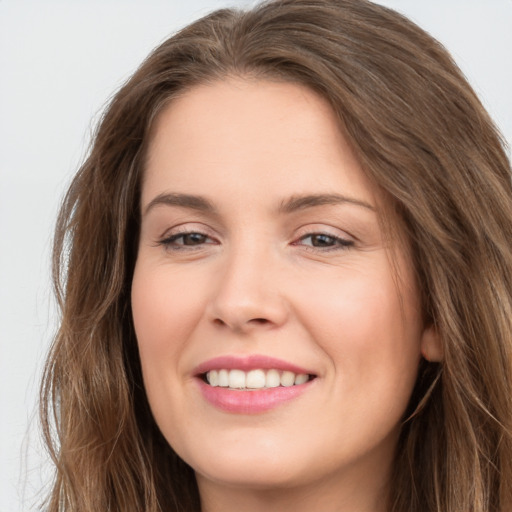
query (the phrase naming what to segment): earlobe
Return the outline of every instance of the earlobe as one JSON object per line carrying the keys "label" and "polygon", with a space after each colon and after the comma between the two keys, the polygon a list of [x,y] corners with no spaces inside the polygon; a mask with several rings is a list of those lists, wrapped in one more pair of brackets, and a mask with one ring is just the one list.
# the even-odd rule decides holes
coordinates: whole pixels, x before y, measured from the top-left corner
{"label": "earlobe", "polygon": [[438,332],[435,326],[431,325],[425,329],[422,335],[421,342],[421,354],[427,361],[432,362],[442,362],[444,359],[444,352]]}

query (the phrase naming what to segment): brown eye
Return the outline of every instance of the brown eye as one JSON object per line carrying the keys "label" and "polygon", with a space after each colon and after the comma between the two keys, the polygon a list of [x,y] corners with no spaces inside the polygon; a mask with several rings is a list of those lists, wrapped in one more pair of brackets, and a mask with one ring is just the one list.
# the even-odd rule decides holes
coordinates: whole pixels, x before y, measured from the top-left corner
{"label": "brown eye", "polygon": [[323,234],[316,234],[310,236],[311,241],[311,245],[315,247],[328,247],[332,246],[336,244],[336,239],[335,237]]}
{"label": "brown eye", "polygon": [[178,236],[178,240],[180,237],[182,240],[182,245],[186,245],[189,246],[202,244],[206,242],[208,238],[206,235],[199,233],[189,233]]}
{"label": "brown eye", "polygon": [[183,232],[181,233],[177,233],[167,237],[159,242],[159,244],[169,249],[173,249],[177,250],[187,248],[199,247],[205,244],[211,244],[215,241],[205,234],[198,232]]}
{"label": "brown eye", "polygon": [[350,247],[354,245],[353,241],[331,235],[323,233],[313,233],[305,236],[300,239],[295,245],[303,245],[310,248],[319,249],[325,248],[326,249],[342,249]]}

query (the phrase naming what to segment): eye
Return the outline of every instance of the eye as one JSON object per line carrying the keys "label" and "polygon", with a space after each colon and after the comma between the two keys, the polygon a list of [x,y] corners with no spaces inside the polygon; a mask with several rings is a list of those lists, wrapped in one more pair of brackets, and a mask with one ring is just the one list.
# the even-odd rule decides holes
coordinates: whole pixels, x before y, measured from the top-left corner
{"label": "eye", "polygon": [[353,246],[354,242],[351,240],[346,239],[329,234],[323,233],[311,233],[303,236],[296,242],[292,245],[299,245],[304,246],[313,250],[337,250],[335,249],[343,250]]}
{"label": "eye", "polygon": [[198,248],[204,245],[217,243],[210,237],[204,233],[191,231],[189,232],[181,232],[170,235],[159,241],[159,244],[170,250],[182,250]]}

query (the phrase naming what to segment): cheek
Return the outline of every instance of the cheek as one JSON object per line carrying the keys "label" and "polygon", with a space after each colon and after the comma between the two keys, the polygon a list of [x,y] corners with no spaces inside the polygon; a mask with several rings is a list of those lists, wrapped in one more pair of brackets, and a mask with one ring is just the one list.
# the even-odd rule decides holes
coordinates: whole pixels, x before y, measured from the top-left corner
{"label": "cheek", "polygon": [[420,356],[421,323],[416,291],[412,289],[399,291],[392,275],[376,266],[369,266],[364,272],[351,269],[337,281],[333,279],[325,282],[317,281],[308,286],[308,293],[304,296],[303,319],[319,344],[329,356],[336,372],[354,377],[348,380],[353,383],[366,379],[370,382],[380,382],[381,386],[403,387],[404,381],[411,387],[414,381]]}
{"label": "cheek", "polygon": [[172,339],[179,339],[186,335],[193,321],[197,316],[201,301],[195,286],[186,279],[184,273],[172,272],[158,266],[138,264],[135,269],[132,285],[131,299],[132,303],[132,312],[139,341],[157,343],[164,338],[167,346]]}
{"label": "cheek", "polygon": [[181,353],[187,340],[197,323],[201,313],[201,299],[198,295],[197,288],[186,283],[182,277],[171,272],[164,272],[158,266],[144,265],[137,264],[135,269],[132,285],[131,299],[132,305],[132,313],[144,377],[148,388],[151,384],[149,380],[156,381],[162,377],[162,373],[166,374],[164,381],[168,379],[169,369],[177,369]]}
{"label": "cheek", "polygon": [[[145,389],[153,415],[157,423],[166,436],[175,432],[173,427],[175,420],[173,411],[181,411],[186,407],[185,398],[179,391],[183,382],[182,360],[190,334],[197,324],[201,302],[194,286],[187,285],[183,278],[172,272],[164,272],[161,265],[152,265],[145,261],[136,265],[132,285],[131,299],[133,320],[137,341]],[[174,440],[171,436],[168,440],[171,444]]]}

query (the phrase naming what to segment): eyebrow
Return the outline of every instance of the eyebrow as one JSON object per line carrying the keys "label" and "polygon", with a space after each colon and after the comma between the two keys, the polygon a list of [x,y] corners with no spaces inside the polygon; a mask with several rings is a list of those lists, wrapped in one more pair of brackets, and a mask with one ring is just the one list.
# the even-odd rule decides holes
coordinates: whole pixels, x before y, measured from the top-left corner
{"label": "eyebrow", "polygon": [[[365,201],[338,194],[316,194],[310,195],[293,196],[281,203],[278,208],[278,213],[292,213],[301,210],[313,207],[327,205],[349,204],[375,211],[375,207]],[[217,213],[215,206],[207,199],[201,196],[181,193],[162,193],[155,197],[147,206],[144,211],[143,215],[147,215],[150,210],[157,206],[163,205],[168,206],[175,206],[199,211],[205,213]]]}
{"label": "eyebrow", "polygon": [[290,213],[307,208],[326,205],[349,204],[365,208],[375,212],[375,207],[364,201],[354,198],[338,194],[318,194],[314,195],[294,196],[280,204],[279,211],[283,213]]}
{"label": "eyebrow", "polygon": [[203,197],[195,195],[176,193],[163,193],[155,197],[147,206],[144,211],[143,215],[146,215],[150,210],[159,205],[174,206],[182,207],[207,213],[216,213],[216,209],[210,201]]}

